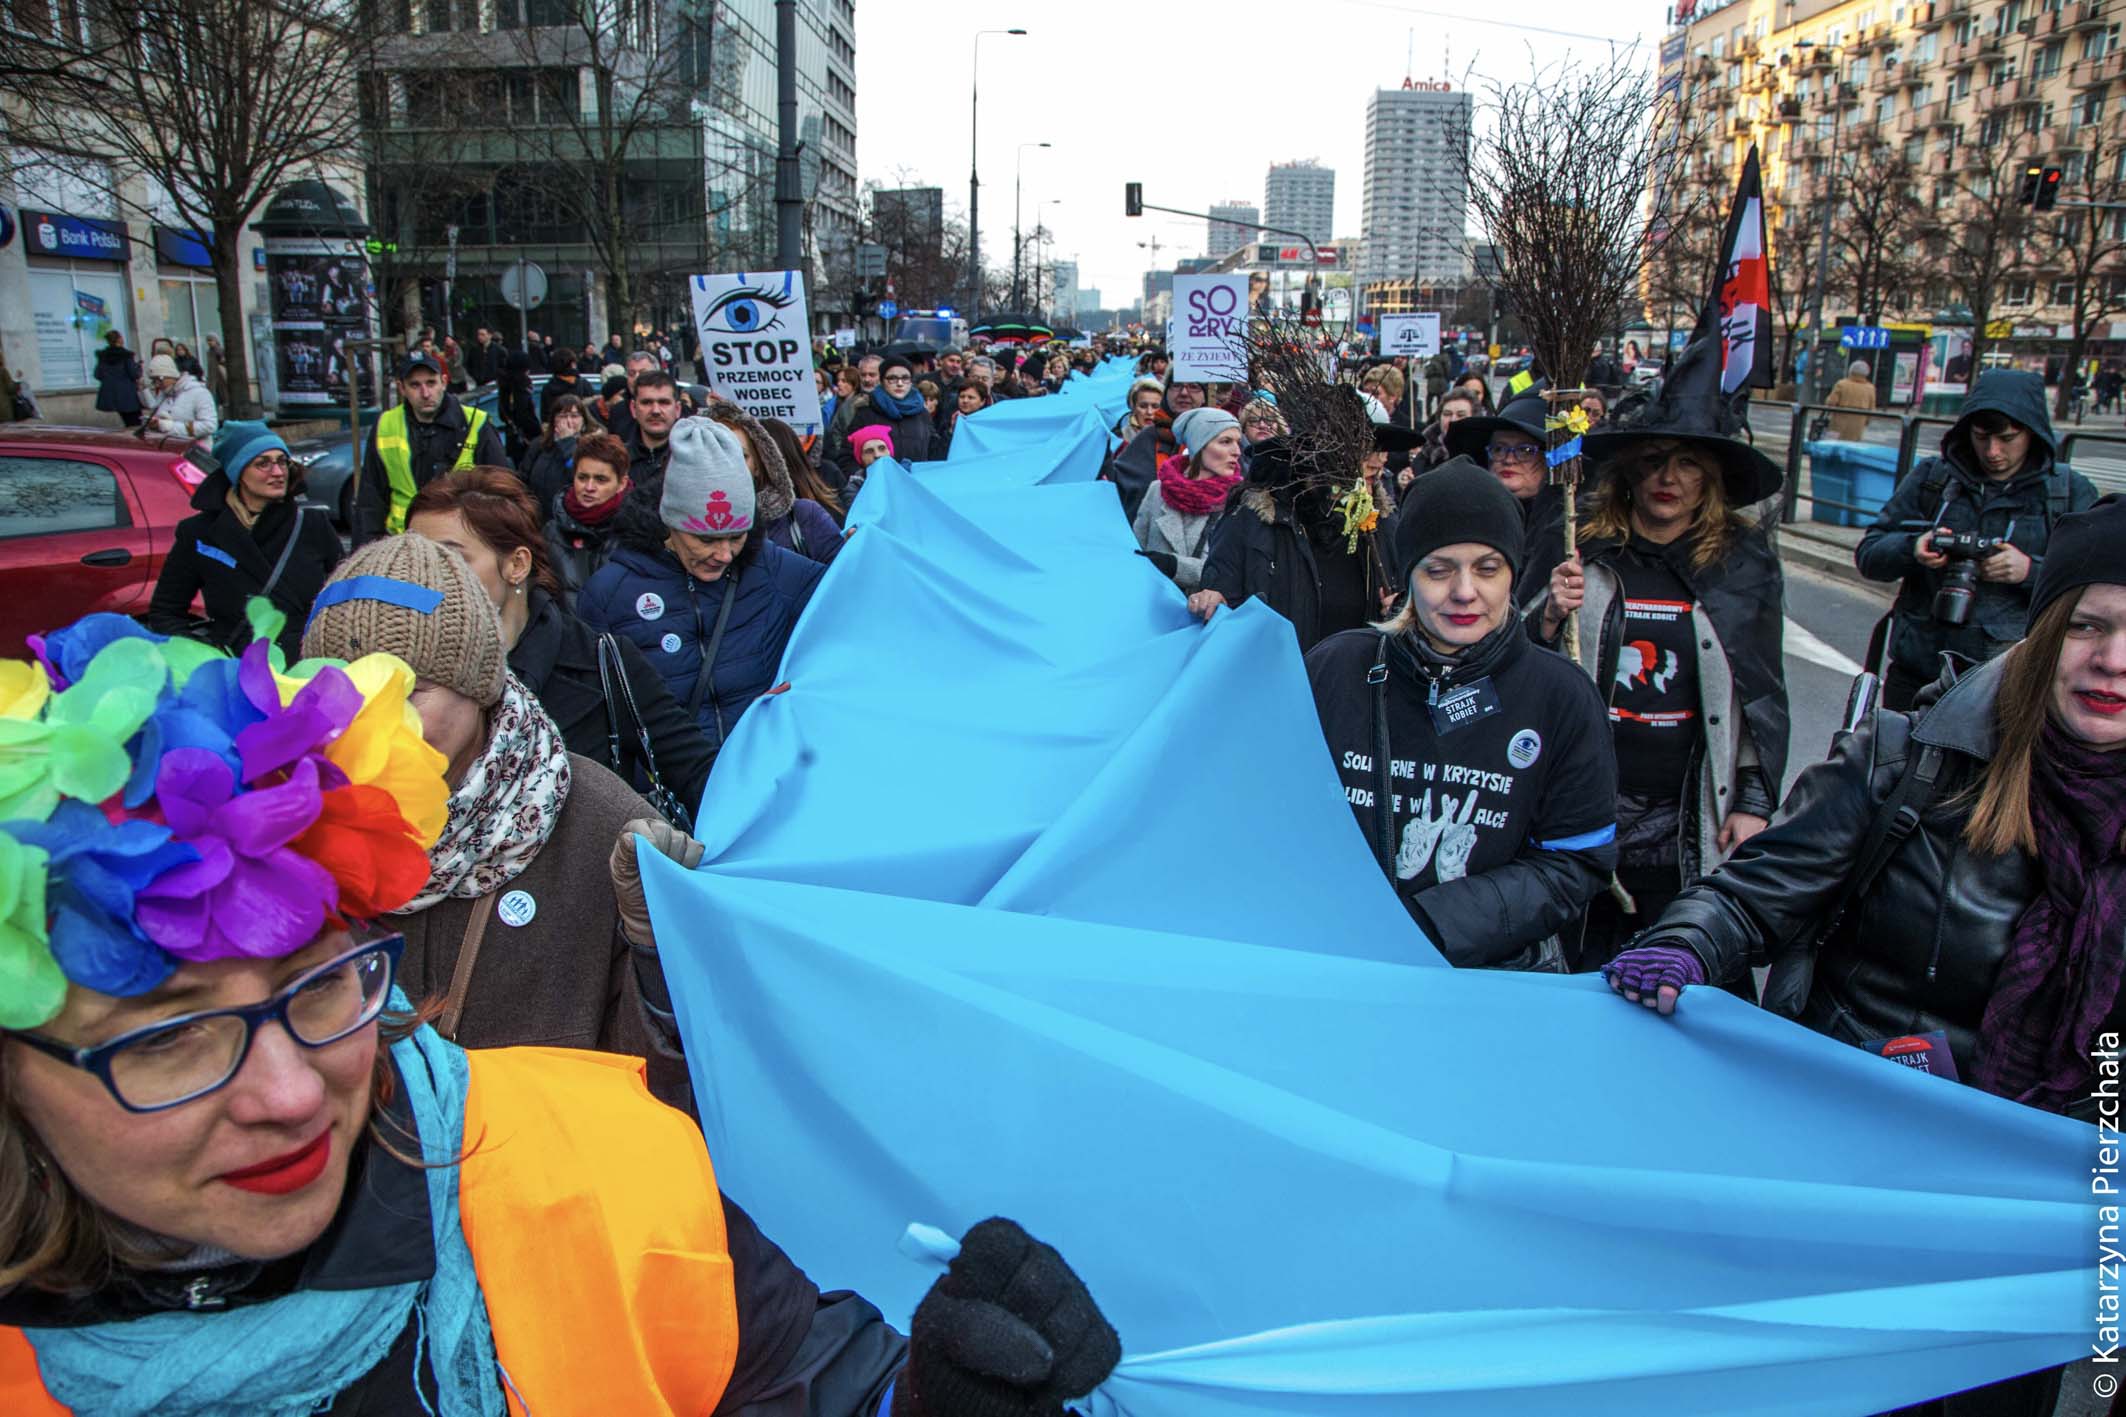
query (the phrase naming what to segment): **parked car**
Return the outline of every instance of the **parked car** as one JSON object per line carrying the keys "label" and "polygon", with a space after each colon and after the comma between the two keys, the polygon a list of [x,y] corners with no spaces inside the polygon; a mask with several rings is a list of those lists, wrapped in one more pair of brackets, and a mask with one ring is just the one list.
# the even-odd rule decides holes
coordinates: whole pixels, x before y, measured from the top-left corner
{"label": "parked car", "polygon": [[154,434],[19,423],[0,425],[0,657],[26,656],[26,637],[99,610],[133,615],[146,609],[170,545],[173,527],[192,512],[189,500],[202,475],[184,459],[192,440]]}
{"label": "parked car", "polygon": [[1492,376],[1509,378],[1527,369],[1532,362],[1532,354],[1524,352],[1500,356],[1495,362],[1489,372]]}

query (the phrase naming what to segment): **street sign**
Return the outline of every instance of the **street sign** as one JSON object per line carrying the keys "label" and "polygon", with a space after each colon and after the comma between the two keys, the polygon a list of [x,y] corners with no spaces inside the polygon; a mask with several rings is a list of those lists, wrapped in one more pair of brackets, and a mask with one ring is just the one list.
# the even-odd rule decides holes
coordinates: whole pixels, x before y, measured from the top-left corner
{"label": "street sign", "polygon": [[507,303],[521,310],[538,308],[545,300],[548,290],[548,278],[542,267],[535,262],[521,261],[504,269],[499,281],[501,293]]}
{"label": "street sign", "polygon": [[1384,314],[1380,320],[1382,354],[1416,359],[1427,358],[1439,352],[1441,320],[1438,312]]}
{"label": "street sign", "polygon": [[1319,327],[1322,323],[1322,313],[1318,307],[1309,307],[1302,316],[1302,324],[1309,327]]}
{"label": "street sign", "polygon": [[892,300],[881,300],[877,306],[877,313],[882,318],[892,318],[896,316],[899,308],[897,302]]}
{"label": "street sign", "polygon": [[888,249],[883,245],[875,243],[860,243],[856,249],[855,267],[857,276],[861,279],[882,279],[886,274]]}
{"label": "street sign", "polygon": [[1846,348],[1860,350],[1886,349],[1890,342],[1890,331],[1882,327],[1848,326],[1841,329],[1840,344]]}

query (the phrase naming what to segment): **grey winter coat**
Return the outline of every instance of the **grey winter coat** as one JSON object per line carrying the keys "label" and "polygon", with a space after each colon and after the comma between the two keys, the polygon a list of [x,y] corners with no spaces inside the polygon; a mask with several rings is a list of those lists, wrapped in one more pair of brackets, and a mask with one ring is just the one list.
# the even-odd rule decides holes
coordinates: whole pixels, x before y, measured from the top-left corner
{"label": "grey winter coat", "polygon": [[1192,593],[1201,588],[1203,569],[1211,534],[1225,509],[1196,516],[1186,516],[1166,505],[1159,484],[1154,480],[1139,505],[1132,529],[1144,551],[1173,553],[1178,564],[1172,579],[1184,592]]}

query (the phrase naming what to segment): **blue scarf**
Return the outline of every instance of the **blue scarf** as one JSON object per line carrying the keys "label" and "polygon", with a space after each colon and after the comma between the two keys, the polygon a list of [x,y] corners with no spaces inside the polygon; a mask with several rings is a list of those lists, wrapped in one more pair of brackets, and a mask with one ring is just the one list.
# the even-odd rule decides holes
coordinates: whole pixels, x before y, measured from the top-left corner
{"label": "blue scarf", "polygon": [[[434,1229],[436,1272],[427,1282],[359,1291],[300,1290],[269,1302],[215,1313],[165,1312],[129,1321],[75,1328],[27,1330],[47,1392],[65,1407],[106,1417],[309,1417],[383,1360],[412,1315],[419,1324],[440,1397],[439,1417],[502,1417],[505,1409],[488,1316],[459,1220],[457,1155],[462,1138],[468,1071],[464,1053],[425,1026],[393,1047],[392,1055],[420,1134]],[[394,1007],[407,1008],[402,995],[394,995]]]}
{"label": "blue scarf", "polygon": [[911,392],[903,398],[897,398],[889,393],[882,384],[873,389],[869,396],[876,407],[890,418],[902,418],[924,413],[926,409],[920,390],[911,387]]}

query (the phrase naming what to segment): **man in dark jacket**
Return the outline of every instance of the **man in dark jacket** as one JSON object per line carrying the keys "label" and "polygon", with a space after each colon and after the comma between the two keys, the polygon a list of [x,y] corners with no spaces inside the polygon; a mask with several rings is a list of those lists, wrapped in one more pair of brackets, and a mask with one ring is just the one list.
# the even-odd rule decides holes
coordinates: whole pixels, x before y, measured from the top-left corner
{"label": "man in dark jacket", "polygon": [[629,478],[638,489],[662,477],[669,457],[669,437],[681,414],[677,385],[670,375],[653,369],[638,374],[630,403],[634,418],[634,427],[626,437],[631,459]]}
{"label": "man in dark jacket", "polygon": [[467,410],[447,389],[445,373],[435,357],[417,353],[404,360],[398,382],[401,402],[381,415],[368,441],[353,506],[353,542],[357,546],[404,530],[406,510],[419,490],[445,471],[477,465],[511,467],[494,421],[478,408]]}
{"label": "man in dark jacket", "polygon": [[[2089,507],[2099,495],[2088,480],[2055,460],[2057,446],[2040,377],[2028,371],[1990,370],[1981,374],[1940,444],[1940,455],[1920,462],[1907,475],[1857,545],[1855,563],[1868,579],[1902,582],[1887,622],[1889,664],[1883,691],[1886,706],[1909,709],[1919,691],[1939,675],[1944,652],[1978,663],[1996,657],[2023,635],[2030,594],[2052,527],[2062,515]],[[1962,538],[1974,536],[2004,543],[1980,558]]]}
{"label": "man in dark jacket", "polygon": [[468,379],[475,386],[496,382],[502,369],[503,350],[501,345],[489,328],[483,325],[476,329],[474,341],[465,351],[465,368]]}

